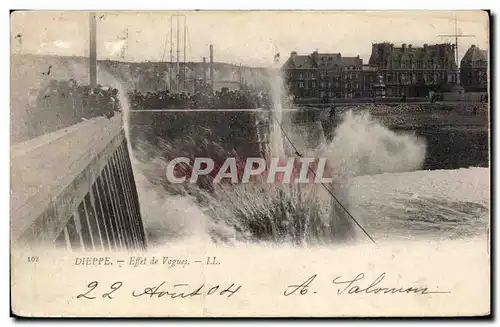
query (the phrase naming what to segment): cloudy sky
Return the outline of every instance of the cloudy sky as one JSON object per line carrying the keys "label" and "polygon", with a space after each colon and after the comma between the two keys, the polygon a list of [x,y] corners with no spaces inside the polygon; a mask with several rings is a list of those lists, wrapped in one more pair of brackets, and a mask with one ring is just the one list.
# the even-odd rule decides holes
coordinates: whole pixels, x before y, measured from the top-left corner
{"label": "cloudy sky", "polygon": [[[370,56],[372,43],[388,41],[398,45],[405,43],[417,46],[425,43],[454,42],[454,38],[441,38],[439,34],[455,34],[455,16],[457,17],[459,33],[476,36],[459,39],[460,58],[470,45],[474,44],[482,49],[488,49],[489,37],[489,23],[487,13],[479,11],[401,11],[369,12],[357,11],[293,12],[289,11],[273,12],[249,12],[191,11],[179,13],[185,15],[187,30],[186,61],[201,61],[203,56],[209,57],[209,44],[214,44],[214,61],[265,67],[272,65],[274,53],[280,52],[282,62],[293,50],[303,55],[314,51],[340,53],[345,56],[360,56],[366,64]],[[99,58],[127,61],[157,61],[170,59],[170,25],[172,12],[150,11],[97,12],[97,42]],[[87,12],[77,11],[68,12],[32,11],[28,12],[16,12],[11,15],[11,48],[13,53],[27,53],[88,56],[89,16]],[[174,59],[177,46],[174,42]]]}

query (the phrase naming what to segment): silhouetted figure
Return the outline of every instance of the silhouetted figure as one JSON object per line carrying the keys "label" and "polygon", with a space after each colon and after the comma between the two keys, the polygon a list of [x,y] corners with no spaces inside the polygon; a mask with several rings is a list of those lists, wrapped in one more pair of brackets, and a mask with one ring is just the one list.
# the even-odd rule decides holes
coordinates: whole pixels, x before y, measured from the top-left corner
{"label": "silhouetted figure", "polygon": [[334,106],[331,106],[329,110],[328,118],[326,120],[322,121],[322,125],[325,137],[329,143],[333,138],[333,130],[335,125],[336,115],[336,110]]}
{"label": "silhouetted figure", "polygon": [[477,113],[478,109],[475,105],[472,112],[474,116],[478,114]]}

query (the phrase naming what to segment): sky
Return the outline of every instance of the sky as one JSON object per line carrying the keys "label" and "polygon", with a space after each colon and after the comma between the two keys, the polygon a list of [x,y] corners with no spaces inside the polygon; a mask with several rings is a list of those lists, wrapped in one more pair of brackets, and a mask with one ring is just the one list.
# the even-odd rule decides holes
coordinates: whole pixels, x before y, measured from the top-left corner
{"label": "sky", "polygon": [[[274,54],[279,53],[282,63],[289,57],[291,51],[296,51],[300,54],[309,54],[316,49],[321,53],[340,53],[344,56],[360,56],[366,64],[370,56],[372,43],[388,41],[397,46],[406,43],[415,46],[455,41],[453,37],[438,37],[443,34],[454,34],[456,15],[459,34],[475,35],[459,39],[459,59],[472,44],[488,51],[489,39],[489,19],[487,13],[482,11],[282,11],[278,12],[260,11],[190,11],[181,12],[162,11],[110,11],[97,13],[97,58],[136,62],[170,60],[170,25],[173,14],[185,15],[180,18],[180,59],[183,60],[183,19],[186,23],[186,61],[201,61],[203,57],[209,58],[209,44],[214,45],[214,61],[252,66],[269,67],[273,65]],[[89,40],[89,13],[82,11],[21,11],[11,14],[11,54],[40,54],[88,56]],[[176,61],[176,21],[173,25],[173,54]]]}

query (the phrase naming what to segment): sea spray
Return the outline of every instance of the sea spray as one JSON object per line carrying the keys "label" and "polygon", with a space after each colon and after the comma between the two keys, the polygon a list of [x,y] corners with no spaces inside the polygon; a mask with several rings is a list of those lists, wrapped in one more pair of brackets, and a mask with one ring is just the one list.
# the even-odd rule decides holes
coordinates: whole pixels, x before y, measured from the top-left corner
{"label": "sea spray", "polygon": [[318,155],[327,156],[334,175],[339,177],[350,178],[361,175],[370,175],[391,172],[407,172],[421,169],[426,156],[426,147],[425,140],[412,133],[397,133],[390,130],[372,117],[368,111],[362,111],[356,114],[349,110],[341,117],[342,121],[336,129],[332,141],[317,149]]}
{"label": "sea spray", "polygon": [[[305,190],[277,184],[266,185],[257,183],[244,185],[218,186],[208,190],[196,185],[175,185],[168,182],[164,176],[169,159],[184,155],[188,156],[194,153],[209,153],[213,157],[229,157],[233,153],[203,135],[203,132],[197,131],[188,137],[169,140],[155,140],[156,146],[152,146],[146,142],[138,143],[136,153],[141,162],[140,170],[151,184],[156,185],[157,194],[164,192],[165,199],[175,195],[189,199],[165,200],[165,206],[182,206],[181,215],[193,217],[197,211],[197,220],[201,218],[208,223],[198,225],[207,228],[204,232],[215,242],[285,242],[295,244],[308,245],[351,241],[359,231],[345,211],[350,209],[350,198],[348,193],[350,178],[364,171],[369,171],[370,165],[375,165],[376,171],[389,172],[393,169],[416,168],[422,158],[412,160],[398,155],[407,156],[406,152],[390,151],[383,152],[373,161],[365,161],[367,166],[362,170],[357,166],[353,166],[351,171],[347,161],[341,159],[345,152],[353,163],[367,156],[362,147],[349,154],[346,144],[353,136],[335,139],[332,143],[312,148],[304,149],[306,154],[315,156],[326,155],[334,165],[335,182],[327,186],[330,193],[321,184]],[[370,118],[362,119],[352,114],[344,119],[338,129],[342,133],[359,128],[365,130],[360,141],[371,142],[375,148],[387,147],[387,139],[396,143],[401,142],[404,146],[400,149],[412,149],[415,142],[411,137],[397,135]],[[178,221],[176,217],[160,217],[145,213],[146,223],[151,234],[158,234],[158,226],[157,219],[168,219]],[[283,117],[282,126],[287,130],[289,139],[299,139],[305,135],[295,135],[287,117]],[[279,138],[284,136],[280,126],[271,130],[278,131],[270,139],[276,145],[287,141]],[[188,224],[177,223],[178,229],[172,228],[179,235],[192,235],[187,231],[182,231],[182,228],[192,228]],[[392,165],[379,165],[384,159],[392,161]],[[158,212],[176,212],[176,210],[164,208]],[[164,242],[172,239],[166,232]],[[142,200],[150,205],[155,201]],[[202,229],[196,228],[197,233],[202,233]],[[415,151],[416,157],[422,152]],[[334,194],[336,199],[332,198],[330,191]],[[184,210],[188,210],[189,214],[184,214]],[[410,162],[406,167],[404,162]],[[277,125],[276,119],[272,124]]]}
{"label": "sea spray", "polygon": [[[165,181],[164,174],[168,159],[184,153],[189,155],[190,149],[211,148],[209,152],[227,156],[232,155],[215,142],[211,143],[201,136],[189,139],[158,142],[159,148],[150,147],[147,152],[141,151],[148,144],[140,143],[131,153],[144,222],[152,243],[159,245],[177,238],[195,238],[227,243],[246,241],[257,242],[284,242],[303,245],[308,245],[347,241],[353,237],[353,223],[341,207],[349,208],[349,198],[347,194],[349,178],[364,172],[389,172],[393,169],[417,169],[422,159],[422,150],[412,151],[414,141],[408,136],[398,136],[369,118],[363,119],[351,114],[345,118],[338,130],[333,142],[314,148],[303,149],[309,155],[325,154],[332,163],[336,177],[335,183],[326,186],[336,195],[337,201],[320,185],[316,185],[305,192],[299,188],[275,184],[223,185],[207,190],[195,185],[174,186]],[[297,135],[291,125],[291,118],[283,114],[284,92],[282,78],[278,73],[271,82],[273,105],[271,116],[270,143],[271,155],[281,157],[294,152],[287,138],[299,139],[304,135]],[[106,75],[107,82],[120,90],[126,135],[131,141],[129,107],[122,84]],[[357,128],[362,128],[364,132],[356,148],[347,148],[346,143],[351,142]],[[361,145],[363,141],[372,143],[375,148],[387,149],[379,153],[366,151]],[[349,168],[350,162],[364,163]],[[392,163],[382,165],[384,159]],[[282,128],[289,134],[285,137]]]}
{"label": "sea spray", "polygon": [[282,131],[282,127],[284,123],[283,106],[284,95],[283,80],[279,70],[274,71],[270,77],[272,104],[270,120],[271,124],[269,140],[270,155],[276,157],[281,158],[285,157],[285,148],[284,137]]}

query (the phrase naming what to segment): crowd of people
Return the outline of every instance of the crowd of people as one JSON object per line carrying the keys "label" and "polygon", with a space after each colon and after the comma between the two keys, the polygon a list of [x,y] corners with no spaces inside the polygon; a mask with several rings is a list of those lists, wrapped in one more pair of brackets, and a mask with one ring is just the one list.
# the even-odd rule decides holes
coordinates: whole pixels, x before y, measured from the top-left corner
{"label": "crowd of people", "polygon": [[136,90],[129,93],[128,97],[130,104],[133,109],[145,110],[152,109],[241,109],[264,108],[270,108],[271,104],[270,96],[266,93],[259,93],[248,90],[230,90],[223,88],[215,93],[209,92],[199,92],[194,94],[182,93],[171,93],[167,90],[154,92],[141,93]]}
{"label": "crowd of people", "polygon": [[[64,111],[80,118],[88,119],[98,116],[112,117],[115,111],[119,111],[121,107],[118,96],[120,91],[115,88],[100,85],[92,86],[79,84],[73,79],[68,80],[51,80],[43,89],[30,92],[32,107],[36,107],[38,111],[46,114],[57,109],[58,112]],[[159,109],[238,109],[271,108],[271,99],[268,93],[248,90],[230,90],[224,87],[220,91],[212,92],[198,92],[194,94],[184,93],[172,93],[166,90],[142,93],[137,90],[133,90],[126,95],[132,109],[138,110]]]}
{"label": "crowd of people", "polygon": [[63,111],[68,111],[81,118],[87,119],[98,116],[104,116],[108,118],[114,117],[114,112],[120,110],[120,105],[118,97],[118,89],[99,85],[93,87],[89,85],[82,85],[77,83],[74,79],[68,80],[51,80],[45,88],[37,91],[36,97],[36,106],[40,111],[45,112],[56,109],[60,114]]}

